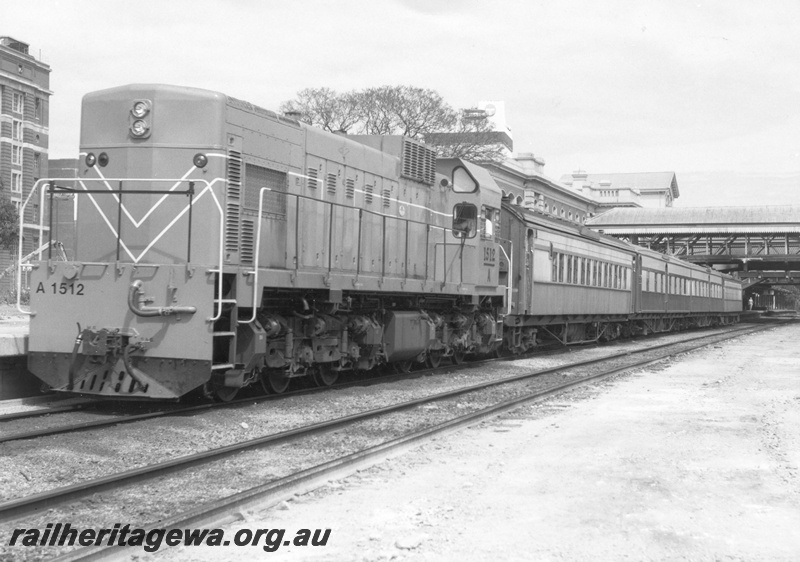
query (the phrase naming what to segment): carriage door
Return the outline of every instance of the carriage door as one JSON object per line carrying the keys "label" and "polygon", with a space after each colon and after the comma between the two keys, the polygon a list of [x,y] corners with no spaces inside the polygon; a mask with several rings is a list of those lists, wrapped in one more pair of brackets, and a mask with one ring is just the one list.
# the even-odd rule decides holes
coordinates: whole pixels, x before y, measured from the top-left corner
{"label": "carriage door", "polygon": [[535,231],[529,228],[526,232],[526,241],[524,251],[524,265],[525,287],[524,302],[522,308],[526,312],[532,309],[534,285],[534,278],[533,274],[534,264],[534,251]]}
{"label": "carriage door", "polygon": [[644,274],[642,267],[642,256],[638,254],[634,257],[633,264],[633,278],[637,281],[633,284],[632,291],[633,309],[634,313],[639,313],[642,309],[642,291],[644,286],[644,282],[643,278]]}

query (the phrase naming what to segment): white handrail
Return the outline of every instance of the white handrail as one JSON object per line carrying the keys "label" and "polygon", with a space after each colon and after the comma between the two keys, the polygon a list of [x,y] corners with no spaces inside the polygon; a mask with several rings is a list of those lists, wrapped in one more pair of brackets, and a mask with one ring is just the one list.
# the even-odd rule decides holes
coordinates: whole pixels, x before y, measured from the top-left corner
{"label": "white handrail", "polygon": [[[24,212],[30,199],[39,188],[42,182],[65,181],[74,181],[76,178],[49,178],[45,179],[40,179],[35,182],[27,197],[20,207],[19,214],[18,251],[19,260],[17,267],[17,284],[16,306],[18,311],[24,314],[31,316],[35,314],[33,311],[22,309],[21,297],[22,287],[22,254],[24,223]],[[40,232],[43,232],[43,205],[40,204]],[[42,191],[42,197],[44,192]]]}
{"label": "white handrail", "polygon": [[[24,212],[31,198],[37,190],[45,184],[51,184],[58,181],[71,182],[78,182],[86,190],[84,182],[104,182],[108,187],[108,181],[145,182],[171,182],[175,183],[184,182],[193,182],[206,185],[201,194],[206,191],[210,192],[220,215],[219,250],[219,271],[221,276],[224,260],[224,229],[225,215],[221,205],[212,187],[220,178],[215,179],[212,183],[205,179],[171,178],[88,178],[62,177],[60,178],[44,178],[37,180],[19,210],[19,225],[18,256],[22,255],[23,232],[25,227],[24,218]],[[21,302],[23,260],[20,260],[17,265],[18,272],[17,277],[17,309],[22,313],[31,316],[36,312],[23,310]],[[42,202],[40,206],[39,227],[41,232],[44,228],[43,220],[44,212],[44,189],[41,191]],[[212,322],[221,317],[222,307],[220,302],[216,316],[207,319]],[[64,192],[78,194],[82,192],[77,189],[73,189]],[[220,276],[219,291],[219,299],[221,300],[222,284]],[[40,252],[46,246],[40,246]],[[111,226],[112,233],[115,230]],[[182,215],[185,210],[177,216]],[[172,223],[167,228],[171,227]]]}
{"label": "white handrail", "polygon": [[512,285],[513,269],[513,241],[507,240],[510,245],[510,257],[501,244],[497,244],[502,251],[509,263],[508,271],[506,292],[507,308],[506,314],[511,315],[513,289]]}
{"label": "white handrail", "polygon": [[[255,320],[257,313],[258,277],[260,250],[261,232],[263,221],[263,197],[265,192],[273,190],[267,187],[262,187],[259,192],[258,223],[256,239],[254,266],[253,275],[254,273],[253,286],[253,312],[250,320],[238,321],[238,324],[247,324],[251,323]],[[295,229],[299,227],[299,225],[295,225]]]}

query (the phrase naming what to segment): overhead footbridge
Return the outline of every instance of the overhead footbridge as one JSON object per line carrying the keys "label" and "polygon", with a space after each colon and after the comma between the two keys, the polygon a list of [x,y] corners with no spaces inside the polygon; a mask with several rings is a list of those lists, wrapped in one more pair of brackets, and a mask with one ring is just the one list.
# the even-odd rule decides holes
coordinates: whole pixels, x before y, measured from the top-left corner
{"label": "overhead footbridge", "polygon": [[760,207],[655,208],[613,208],[586,221],[586,226],[617,238],[695,263],[703,264],[733,274],[746,281],[747,286],[800,285],[800,206],[764,206]]}

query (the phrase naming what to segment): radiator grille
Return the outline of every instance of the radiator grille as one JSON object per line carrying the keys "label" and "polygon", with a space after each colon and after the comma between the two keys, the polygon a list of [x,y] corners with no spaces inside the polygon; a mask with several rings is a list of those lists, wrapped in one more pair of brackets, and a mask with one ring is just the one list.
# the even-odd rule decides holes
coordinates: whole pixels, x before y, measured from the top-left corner
{"label": "radiator grille", "polygon": [[374,187],[371,185],[366,185],[365,188],[365,203],[368,204],[372,204],[373,200],[373,191]]}
{"label": "radiator grille", "polygon": [[386,208],[390,207],[391,199],[391,189],[384,189],[383,192],[383,207]]}
{"label": "radiator grille", "polygon": [[435,151],[430,148],[404,137],[403,142],[402,167],[402,176],[432,186],[435,182],[436,156]]}
{"label": "radiator grille", "polygon": [[355,189],[355,180],[352,178],[347,178],[345,182],[346,198],[350,199],[354,199]]}
{"label": "radiator grille", "polygon": [[307,187],[311,189],[317,189],[318,185],[318,170],[315,168],[307,168]]}
{"label": "radiator grille", "polygon": [[285,219],[286,213],[287,173],[251,164],[246,164],[245,173],[243,207],[257,211],[259,206],[259,195],[261,188],[266,187],[272,191],[265,192],[263,200],[263,216],[272,218]]}
{"label": "radiator grille", "polygon": [[242,263],[252,264],[254,259],[255,233],[255,221],[248,219],[242,219],[241,228],[241,244],[240,259]]}
{"label": "radiator grille", "polygon": [[337,174],[328,173],[326,177],[326,189],[328,194],[335,195],[336,191]]}
{"label": "radiator grille", "polygon": [[231,150],[228,155],[227,174],[226,207],[225,236],[225,248],[227,252],[238,252],[239,248],[239,236],[241,205],[241,180],[242,164],[241,153],[236,151]]}

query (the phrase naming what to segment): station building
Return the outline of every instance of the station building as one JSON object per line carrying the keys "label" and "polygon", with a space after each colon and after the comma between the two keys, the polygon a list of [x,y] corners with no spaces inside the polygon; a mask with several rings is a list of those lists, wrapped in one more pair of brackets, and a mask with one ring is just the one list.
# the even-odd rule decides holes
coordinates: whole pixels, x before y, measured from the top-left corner
{"label": "station building", "polygon": [[570,175],[563,175],[558,181],[544,175],[544,160],[530,153],[521,153],[498,163],[484,163],[502,190],[507,201],[570,222],[584,224],[592,218],[613,208],[625,207],[636,208],[661,208],[672,207],[673,201],[680,195],[675,172],[590,174],[583,171],[577,171]]}
{"label": "station building", "polygon": [[[0,199],[10,202],[19,210],[37,180],[48,176],[49,115],[50,83],[50,67],[30,54],[28,44],[10,37],[0,37]],[[47,236],[40,224],[45,217],[40,216],[43,210],[40,201],[31,201],[26,208],[24,219],[23,255],[38,249]],[[0,247],[0,294],[16,286],[16,264],[18,248],[13,244],[12,247]]]}

